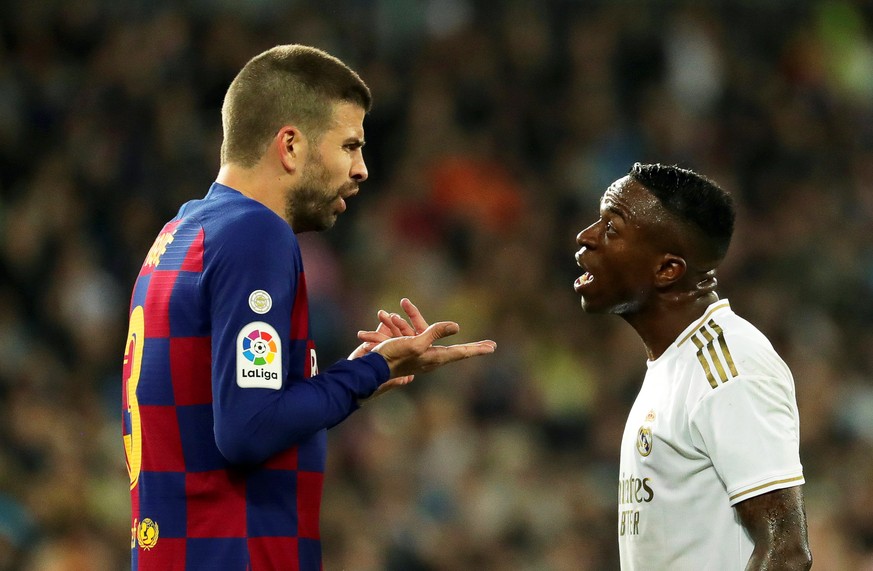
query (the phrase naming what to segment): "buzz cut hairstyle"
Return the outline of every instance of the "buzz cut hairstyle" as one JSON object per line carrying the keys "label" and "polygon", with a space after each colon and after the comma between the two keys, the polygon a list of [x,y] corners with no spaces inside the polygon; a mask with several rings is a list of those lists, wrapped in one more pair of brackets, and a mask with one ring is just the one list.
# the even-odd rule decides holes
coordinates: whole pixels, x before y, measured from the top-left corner
{"label": "buzz cut hairstyle", "polygon": [[690,225],[703,242],[705,256],[716,263],[720,262],[726,255],[732,237],[736,214],[733,197],[711,180],[691,170],[672,165],[634,163],[627,175],[648,189],[658,200],[665,209],[686,224]]}
{"label": "buzz cut hairstyle", "polygon": [[221,165],[232,163],[248,168],[254,166],[264,154],[272,138],[283,125],[296,125],[310,139],[317,141],[331,126],[335,104],[341,102],[353,103],[369,113],[372,103],[370,90],[358,74],[336,57],[314,47],[293,44],[273,47],[249,60],[230,84],[221,109],[223,136],[220,155]]}

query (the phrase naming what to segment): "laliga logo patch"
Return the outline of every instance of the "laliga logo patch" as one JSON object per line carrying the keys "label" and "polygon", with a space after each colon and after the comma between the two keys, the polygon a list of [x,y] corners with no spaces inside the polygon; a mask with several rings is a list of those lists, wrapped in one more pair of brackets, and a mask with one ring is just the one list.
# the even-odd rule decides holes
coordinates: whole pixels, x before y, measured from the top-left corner
{"label": "laliga logo patch", "polygon": [[237,385],[243,388],[259,388],[280,389],[282,384],[281,379],[282,366],[281,361],[281,341],[275,329],[270,325],[264,322],[252,322],[242,328],[237,338]]}
{"label": "laliga logo patch", "polygon": [[276,356],[277,348],[276,342],[271,334],[264,330],[258,330],[256,329],[242,339],[243,356],[249,361],[256,365],[264,365],[272,363]]}
{"label": "laliga logo patch", "polygon": [[270,295],[264,290],[255,290],[250,295],[248,300],[250,308],[252,311],[258,314],[265,314],[272,308],[272,300]]}

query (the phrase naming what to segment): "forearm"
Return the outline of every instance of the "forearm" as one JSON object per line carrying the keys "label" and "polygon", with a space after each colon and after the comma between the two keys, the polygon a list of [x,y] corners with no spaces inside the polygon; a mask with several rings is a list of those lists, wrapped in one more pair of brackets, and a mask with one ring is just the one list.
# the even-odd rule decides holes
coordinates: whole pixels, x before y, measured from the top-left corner
{"label": "forearm", "polygon": [[808,542],[807,526],[802,493],[800,486],[773,491],[737,504],[736,508],[743,524],[756,544],[745,571],[801,571],[810,569],[812,565],[812,557]]}
{"label": "forearm", "polygon": [[232,463],[252,464],[261,462],[324,429],[336,425],[358,408],[358,400],[371,394],[387,379],[388,369],[380,355],[373,355],[362,359],[339,361],[315,377],[290,381],[282,391],[271,391],[267,389],[237,389],[214,406],[216,443],[224,456]]}

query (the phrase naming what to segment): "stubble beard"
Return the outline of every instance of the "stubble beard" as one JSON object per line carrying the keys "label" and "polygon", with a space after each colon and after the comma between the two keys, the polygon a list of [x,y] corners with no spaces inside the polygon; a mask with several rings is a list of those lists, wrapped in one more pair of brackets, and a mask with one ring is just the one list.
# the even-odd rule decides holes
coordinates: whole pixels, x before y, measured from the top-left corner
{"label": "stubble beard", "polygon": [[319,157],[315,156],[306,166],[298,183],[287,190],[285,210],[285,219],[295,232],[322,231],[331,228],[335,223],[337,215],[334,209],[334,204],[344,187],[334,190],[330,189],[327,181],[328,177],[326,170]]}

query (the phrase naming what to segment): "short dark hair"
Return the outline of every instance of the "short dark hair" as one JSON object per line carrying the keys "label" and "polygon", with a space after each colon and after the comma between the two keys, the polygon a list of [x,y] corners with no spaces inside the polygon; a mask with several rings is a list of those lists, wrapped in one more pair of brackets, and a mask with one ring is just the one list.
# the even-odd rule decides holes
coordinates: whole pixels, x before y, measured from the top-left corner
{"label": "short dark hair", "polygon": [[648,189],[659,201],[664,208],[685,223],[691,225],[699,234],[698,238],[703,240],[704,255],[716,263],[725,257],[732,237],[736,213],[733,197],[708,178],[691,170],[672,165],[634,163],[627,175]]}
{"label": "short dark hair", "polygon": [[221,111],[224,136],[221,149],[221,164],[234,163],[250,168],[262,157],[271,138],[284,124],[295,124],[316,140],[329,128],[335,102],[348,102],[358,105],[366,112],[370,110],[372,102],[370,90],[358,74],[337,58],[319,49],[301,45],[277,46],[254,57],[242,68],[228,88]]}

